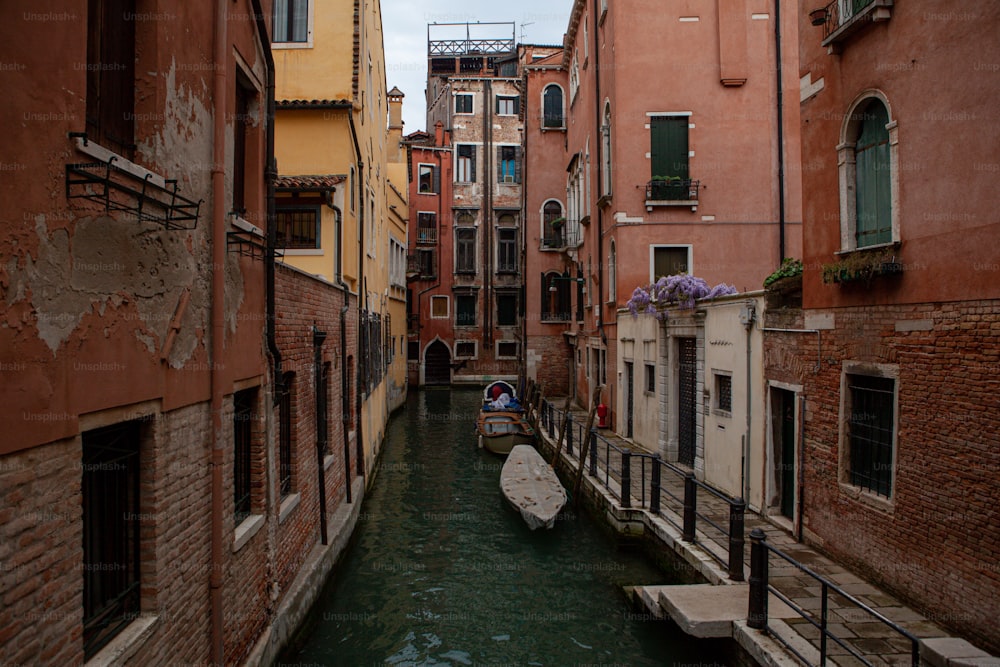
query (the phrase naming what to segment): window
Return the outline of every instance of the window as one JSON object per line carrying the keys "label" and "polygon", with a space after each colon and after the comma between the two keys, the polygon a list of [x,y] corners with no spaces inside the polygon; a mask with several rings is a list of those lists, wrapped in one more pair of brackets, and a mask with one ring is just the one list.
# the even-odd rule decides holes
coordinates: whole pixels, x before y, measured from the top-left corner
{"label": "window", "polygon": [[299,206],[297,207],[279,207],[275,213],[275,220],[277,239],[277,247],[288,249],[315,249],[320,248],[320,208],[316,206]]}
{"label": "window", "polygon": [[656,387],[656,368],[654,364],[644,364],[645,372],[645,391],[648,393],[655,393]]}
{"label": "window", "polygon": [[456,273],[476,273],[476,228],[460,228],[456,230]]}
{"label": "window", "polygon": [[496,296],[497,318],[497,326],[517,326],[517,321],[518,301],[516,293],[506,293],[498,292]]}
{"label": "window", "polygon": [[233,417],[234,431],[234,499],[235,521],[237,525],[250,516],[252,508],[251,487],[253,462],[252,457],[253,429],[253,409],[255,398],[255,390],[246,390],[234,393],[234,413]]}
{"label": "window", "polygon": [[82,451],[83,590],[84,658],[89,659],[132,621],[140,611],[140,519],[142,510],[139,489],[139,451],[141,431],[138,421],[125,423],[85,432],[82,439]]}
{"label": "window", "polygon": [[543,231],[542,236],[542,244],[544,248],[558,248],[564,246],[565,232],[565,221],[562,204],[557,201],[549,201],[544,204],[542,212]]}
{"label": "window", "polygon": [[563,91],[561,87],[555,84],[550,84],[544,89],[543,96],[543,128],[563,128],[565,125],[564,121],[563,98]]}
{"label": "window", "polygon": [[688,138],[689,116],[651,116],[650,121],[651,148],[650,152],[651,178],[675,178],[685,180],[689,178],[688,162],[689,158]]}
{"label": "window", "polygon": [[468,144],[461,144],[457,146],[458,160],[456,172],[456,182],[467,182],[471,183],[476,181],[476,146]]}
{"label": "window", "polygon": [[437,319],[449,317],[449,297],[445,296],[431,296],[431,317]]}
{"label": "window", "polygon": [[136,0],[88,0],[87,26],[86,129],[89,139],[129,158],[134,154],[135,83],[135,63],[136,53],[135,30]]}
{"label": "window", "polygon": [[497,341],[497,348],[496,357],[499,359],[516,359],[518,356],[518,343],[515,341]]}
{"label": "window", "polygon": [[436,275],[436,254],[434,250],[428,249],[418,249],[416,253],[417,265],[417,270],[420,278],[434,278]]}
{"label": "window", "polygon": [[278,43],[284,42],[303,43],[309,41],[308,26],[309,4],[308,0],[274,0],[273,42]]}
{"label": "window", "polygon": [[569,76],[570,100],[572,104],[576,97],[579,85],[578,51],[575,51],[571,61]]}
{"label": "window", "polygon": [[888,113],[885,106],[877,99],[870,99],[858,113],[858,137],[854,147],[855,158],[856,212],[856,248],[891,242],[892,240],[890,158],[889,148]]}
{"label": "window", "polygon": [[436,213],[430,212],[418,212],[417,217],[417,243],[420,244],[426,243],[433,244],[437,242],[437,234],[438,232],[436,218]]}
{"label": "window", "polygon": [[497,259],[497,273],[517,273],[517,239],[518,233],[517,229],[507,228],[499,228],[497,235],[498,248]]}
{"label": "window", "polygon": [[498,162],[497,171],[498,183],[520,183],[520,146],[499,146],[497,150],[497,160]]}
{"label": "window", "polygon": [[732,413],[732,378],[730,374],[716,372],[715,375],[715,406],[716,410],[726,413]]}
{"label": "window", "polygon": [[652,269],[651,282],[655,282],[659,277],[690,273],[689,246],[651,246],[652,260]]}
{"label": "window", "polygon": [[455,95],[455,114],[473,114],[473,94],[469,93],[461,93]]}
{"label": "window", "polygon": [[440,174],[438,166],[427,164],[418,164],[418,192],[427,194],[440,192]]}
{"label": "window", "polygon": [[617,298],[616,281],[617,277],[616,272],[616,245],[613,239],[610,243],[610,248],[608,264],[608,303],[616,303]]}
{"label": "window", "polygon": [[542,306],[541,319],[545,321],[569,321],[571,317],[570,288],[572,281],[568,280],[568,276],[563,276],[557,273],[552,272],[542,274],[541,287],[541,302]]}
{"label": "window", "polygon": [[895,382],[894,378],[857,374],[847,374],[845,378],[848,404],[845,408],[848,416],[847,431],[849,452],[848,473],[851,484],[887,498],[892,496],[894,456],[895,424]]}
{"label": "window", "polygon": [[496,101],[496,115],[518,115],[520,99],[519,97],[497,96]]}
{"label": "window", "polygon": [[602,165],[603,187],[602,191],[604,195],[611,195],[613,190],[612,185],[612,162],[611,129],[611,115],[610,102],[605,102],[603,124],[601,129],[602,135]]}
{"label": "window", "polygon": [[456,318],[455,322],[456,326],[476,326],[476,310],[477,294],[458,294],[455,296],[456,304]]}
{"label": "window", "polygon": [[285,373],[282,380],[283,386],[279,399],[279,489],[281,497],[288,495],[292,492],[293,448],[293,392],[295,380],[295,373]]}
{"label": "window", "polygon": [[233,120],[234,136],[234,143],[232,177],[233,181],[232,202],[232,210],[242,215],[246,208],[246,175],[248,136],[251,123],[250,110],[253,97],[255,91],[242,76],[238,76],[236,88],[236,112]]}
{"label": "window", "polygon": [[420,349],[419,342],[415,341],[412,341],[407,343],[407,355],[408,361],[419,361]]}
{"label": "window", "polygon": [[476,341],[457,341],[455,344],[455,354],[456,358],[475,358],[477,355],[477,345]]}

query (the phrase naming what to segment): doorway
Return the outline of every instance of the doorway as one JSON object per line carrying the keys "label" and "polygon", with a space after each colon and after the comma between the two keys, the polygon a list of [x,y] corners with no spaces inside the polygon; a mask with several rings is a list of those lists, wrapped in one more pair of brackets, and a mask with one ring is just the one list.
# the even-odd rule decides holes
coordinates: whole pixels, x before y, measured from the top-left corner
{"label": "doorway", "polygon": [[429,345],[425,353],[425,362],[424,385],[449,385],[451,380],[451,359],[449,347],[439,340],[437,340]]}
{"label": "doorway", "polygon": [[633,362],[625,362],[626,402],[626,430],[625,437],[629,438],[633,437],[634,394],[634,367]]}
{"label": "doorway", "polygon": [[679,361],[678,388],[678,462],[693,467],[695,458],[697,427],[696,421],[697,417],[696,401],[697,395],[697,361],[696,338],[678,338],[678,357]]}
{"label": "doorway", "polygon": [[778,508],[781,515],[791,520],[794,520],[796,466],[795,461],[795,392],[786,389],[771,387],[771,400],[772,458],[774,462],[774,492],[772,505]]}

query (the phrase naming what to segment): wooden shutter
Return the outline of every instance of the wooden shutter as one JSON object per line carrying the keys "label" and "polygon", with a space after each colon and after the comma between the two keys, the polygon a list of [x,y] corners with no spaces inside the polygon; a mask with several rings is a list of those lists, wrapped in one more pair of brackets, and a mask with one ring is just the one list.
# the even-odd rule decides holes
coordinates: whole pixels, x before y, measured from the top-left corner
{"label": "wooden shutter", "polygon": [[891,241],[891,187],[887,123],[888,115],[884,106],[877,100],[866,105],[856,148],[856,239],[858,248]]}
{"label": "wooden shutter", "polygon": [[522,165],[521,160],[521,147],[517,146],[519,147],[514,147],[515,179],[515,183],[522,183],[521,176]]}
{"label": "wooden shutter", "polygon": [[433,180],[432,189],[433,193],[441,193],[440,170],[440,166],[432,166],[432,182]]}
{"label": "wooden shutter", "polygon": [[470,182],[476,182],[476,146],[472,145],[469,146],[471,170],[470,178]]}
{"label": "wooden shutter", "polygon": [[650,123],[651,139],[651,177],[664,176],[678,177],[682,179],[689,179],[688,160],[688,116],[653,116]]}

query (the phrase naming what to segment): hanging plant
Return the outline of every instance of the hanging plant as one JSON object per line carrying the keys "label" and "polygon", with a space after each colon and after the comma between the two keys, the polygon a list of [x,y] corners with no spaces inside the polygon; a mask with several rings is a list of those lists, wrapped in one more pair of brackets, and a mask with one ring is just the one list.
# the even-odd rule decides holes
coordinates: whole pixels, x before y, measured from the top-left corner
{"label": "hanging plant", "polygon": [[711,288],[704,279],[685,274],[662,277],[654,283],[644,287],[637,287],[633,292],[626,306],[635,318],[641,313],[653,314],[660,321],[666,320],[668,316],[667,308],[673,306],[684,308],[693,308],[697,300],[705,300],[738,293],[735,287],[723,283]]}
{"label": "hanging plant", "polygon": [[794,278],[802,275],[803,269],[803,265],[802,261],[794,258],[785,258],[780,267],[766,278],[763,283],[764,288],[768,287],[777,282],[787,278]]}
{"label": "hanging plant", "polygon": [[841,283],[862,282],[869,285],[875,277],[898,274],[902,272],[902,263],[897,259],[894,247],[866,251],[862,250],[850,253],[835,262],[822,265],[822,276],[824,283]]}

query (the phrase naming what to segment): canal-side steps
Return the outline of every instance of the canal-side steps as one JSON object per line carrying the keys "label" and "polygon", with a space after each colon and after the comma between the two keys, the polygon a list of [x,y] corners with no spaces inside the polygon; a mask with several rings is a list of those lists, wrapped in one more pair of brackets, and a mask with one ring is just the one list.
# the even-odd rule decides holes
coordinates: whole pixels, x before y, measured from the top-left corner
{"label": "canal-side steps", "polygon": [[[1000,660],[957,638],[880,589],[793,538],[789,533],[695,479],[691,471],[659,460],[648,451],[609,432],[583,432],[588,413],[571,409],[557,468],[571,478],[576,476],[583,442],[588,450],[581,495],[594,505],[609,526],[623,535],[643,535],[677,555],[689,572],[685,579],[708,583],[632,587],[634,599],[656,618],[667,618],[694,637],[733,638],[759,665],[929,665],[935,667],[1000,667]],[[554,406],[563,404],[563,398],[538,401],[538,447],[550,461],[566,415]]]}

